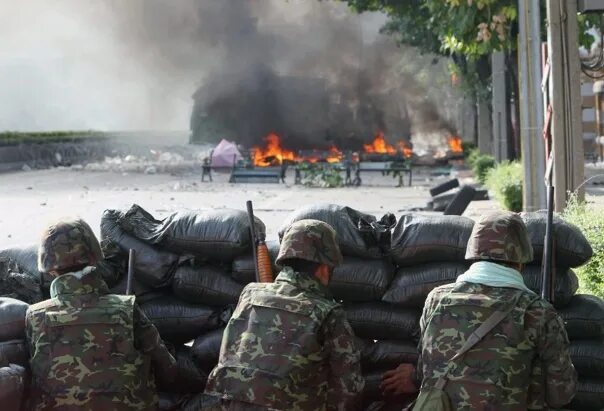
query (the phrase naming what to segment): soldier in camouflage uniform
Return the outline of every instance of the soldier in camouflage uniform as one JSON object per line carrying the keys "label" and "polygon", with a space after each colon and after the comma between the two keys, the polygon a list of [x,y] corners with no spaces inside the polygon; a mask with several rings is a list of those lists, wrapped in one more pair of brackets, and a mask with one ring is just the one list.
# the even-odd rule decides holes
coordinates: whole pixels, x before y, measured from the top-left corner
{"label": "soldier in camouflage uniform", "polygon": [[30,306],[26,318],[26,333],[31,357],[32,387],[29,406],[33,410],[81,410],[96,411],[157,410],[158,402],[152,368],[158,369],[165,378],[174,377],[176,362],[163,343],[156,329],[134,303],[134,297],[109,294],[107,285],[95,271],[95,266],[102,258],[102,251],[90,227],[82,219],[60,221],[48,227],[43,233],[38,255],[38,266],[40,271],[55,277],[51,285],[51,299]]}
{"label": "soldier in camouflage uniform", "polygon": [[360,397],[364,384],[360,370],[360,353],[355,345],[353,333],[340,306],[331,298],[327,287],[333,267],[341,264],[342,258],[337,244],[335,231],[327,224],[314,220],[301,220],[291,225],[283,237],[277,261],[283,268],[274,283],[252,283],[243,290],[237,307],[225,330],[218,364],[209,377],[205,392],[223,398],[221,410],[296,410],[300,411],[341,410],[354,410],[360,407]]}
{"label": "soldier in camouflage uniform", "polygon": [[[444,389],[451,401],[452,410],[517,410],[559,408],[570,402],[575,394],[577,376],[569,355],[569,341],[562,320],[551,305],[526,288],[520,273],[524,264],[533,260],[533,253],[525,225],[519,215],[509,212],[498,212],[486,216],[476,223],[467,247],[466,259],[475,262],[455,283],[436,288],[428,295],[421,320],[422,337],[419,344],[420,360],[417,368],[416,383],[422,382],[422,389],[433,387],[454,356],[473,331],[496,310],[504,311],[513,303],[515,307],[508,316],[462,357],[454,362]],[[405,364],[387,374],[382,386],[395,392],[410,390],[410,366]]]}

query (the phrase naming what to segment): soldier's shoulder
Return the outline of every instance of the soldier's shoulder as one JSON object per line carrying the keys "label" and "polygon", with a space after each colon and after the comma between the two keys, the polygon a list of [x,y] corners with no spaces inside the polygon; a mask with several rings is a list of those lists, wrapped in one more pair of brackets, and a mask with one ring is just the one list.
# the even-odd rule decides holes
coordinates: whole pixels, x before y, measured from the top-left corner
{"label": "soldier's shoulder", "polygon": [[450,283],[452,284],[448,284],[442,285],[433,289],[428,295],[427,299],[437,299],[447,294],[455,287],[455,283]]}
{"label": "soldier's shoulder", "polygon": [[58,306],[58,302],[56,299],[52,298],[31,305],[29,306],[27,311],[28,315],[34,314],[48,309],[51,308]]}

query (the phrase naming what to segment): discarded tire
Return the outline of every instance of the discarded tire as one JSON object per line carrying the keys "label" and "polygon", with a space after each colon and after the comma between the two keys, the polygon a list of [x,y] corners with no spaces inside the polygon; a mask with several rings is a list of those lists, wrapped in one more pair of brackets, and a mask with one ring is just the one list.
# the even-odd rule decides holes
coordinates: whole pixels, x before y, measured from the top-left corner
{"label": "discarded tire", "polygon": [[[579,280],[573,270],[561,268],[557,268],[556,270],[554,300],[554,305],[557,307],[563,307],[569,304],[570,301],[577,291],[579,286]],[[542,270],[541,266],[530,265],[525,267],[522,273],[526,286],[537,294],[541,294],[542,276]]]}
{"label": "discarded tire", "polygon": [[24,339],[25,335],[25,317],[29,305],[22,301],[11,298],[4,297],[0,297],[0,341],[7,341],[17,339]]}
{"label": "discarded tire", "polygon": [[581,379],[577,385],[577,391],[575,396],[569,407],[570,409],[584,411],[601,411],[604,407],[604,380],[585,380]]}
{"label": "discarded tire", "polygon": [[20,410],[23,402],[27,377],[26,368],[14,364],[7,367],[0,368],[0,402],[3,410]]}
{"label": "discarded tire", "polygon": [[574,296],[566,307],[558,310],[558,312],[564,321],[567,332],[570,340],[593,339],[598,339],[604,336],[604,301],[596,296],[579,294]]}
{"label": "discarded tire", "polygon": [[217,365],[219,358],[224,329],[223,327],[206,333],[196,338],[191,348],[191,353],[197,365],[205,371],[209,372]]}
{"label": "discarded tire", "polygon": [[182,346],[177,349],[176,355],[177,369],[176,378],[170,382],[161,382],[160,390],[172,393],[196,393],[203,392],[207,380],[208,374],[199,368],[195,363],[191,354],[191,348],[187,346]]}
{"label": "discarded tire", "polygon": [[26,367],[29,365],[29,357],[27,348],[24,340],[18,339],[8,341],[0,342],[0,366],[5,367],[10,364],[14,364]]}
{"label": "discarded tire", "polygon": [[[558,217],[554,217],[555,255],[556,261],[559,266],[568,267],[577,267],[586,263],[593,256],[593,249],[579,228],[565,221]],[[534,212],[532,213],[523,213],[522,217],[527,227],[534,252],[534,262],[540,264],[543,254],[547,215],[545,212]]]}
{"label": "discarded tire", "polygon": [[604,377],[604,342],[597,340],[581,340],[577,341],[572,341],[570,347],[570,354],[574,365],[580,378],[600,378]]}
{"label": "discarded tire", "polygon": [[415,340],[419,335],[419,319],[421,314],[420,310],[404,308],[389,304],[380,302],[364,303],[348,305],[344,307],[347,318],[356,335],[362,338],[376,339]]}
{"label": "discarded tire", "polygon": [[337,234],[337,238],[342,254],[352,256],[363,258],[376,259],[382,257],[383,253],[380,246],[376,228],[377,220],[375,216],[362,213],[349,207],[331,204],[319,204],[300,208],[295,211],[286,219],[279,231],[279,238],[282,238],[287,228],[294,222],[304,219],[315,219],[325,222],[333,227]]}
{"label": "discarded tire", "polygon": [[[251,236],[247,213],[240,210],[216,210],[193,212],[177,212],[162,220],[156,220],[153,216],[137,205],[133,205],[119,221],[120,226],[127,232],[148,243],[158,245],[167,250],[181,254],[190,254],[203,259],[230,262],[236,257],[245,253],[251,249]],[[256,229],[260,232],[265,232],[265,225],[256,217]]]}
{"label": "discarded tire", "polygon": [[221,268],[209,265],[197,267],[189,266],[185,265],[178,268],[174,276],[172,287],[175,296],[190,303],[220,306],[237,303],[240,294],[244,286],[235,281]]}
{"label": "discarded tire", "polygon": [[199,335],[220,327],[223,325],[222,314],[222,310],[212,307],[191,304],[182,302],[170,296],[166,296],[149,301],[141,304],[141,308],[145,314],[155,325],[163,339],[176,344],[181,344],[193,340]]}
{"label": "discarded tire", "polygon": [[454,282],[459,275],[464,273],[468,269],[468,265],[464,263],[453,262],[451,263],[433,263],[399,268],[394,279],[389,288],[383,296],[382,301],[408,307],[423,307],[426,298],[431,291],[438,286]]}
{"label": "discarded tire", "polygon": [[367,260],[351,257],[346,257],[343,264],[335,269],[329,284],[329,287],[335,299],[350,302],[379,301],[390,284],[394,275],[394,267],[390,262],[383,260]]}
{"label": "discarded tire", "polygon": [[393,369],[403,363],[407,363],[416,364],[419,356],[417,344],[411,341],[383,340],[374,341],[372,340],[364,340],[362,344],[361,357],[362,367],[363,371],[384,370]]}
{"label": "discarded tire", "polygon": [[180,258],[177,254],[161,250],[142,241],[125,232],[118,224],[119,219],[123,217],[123,213],[115,210],[106,210],[103,214],[101,222],[101,237],[103,242],[108,240],[118,245],[126,257],[129,250],[133,249],[135,253],[134,275],[136,279],[150,287],[157,288],[169,285]]}
{"label": "discarded tire", "polygon": [[474,224],[472,220],[467,217],[434,215],[408,214],[400,217],[392,233],[392,240],[391,255],[394,262],[400,265],[413,265],[431,262],[443,261],[448,262],[454,261],[463,262],[465,258],[466,246]]}

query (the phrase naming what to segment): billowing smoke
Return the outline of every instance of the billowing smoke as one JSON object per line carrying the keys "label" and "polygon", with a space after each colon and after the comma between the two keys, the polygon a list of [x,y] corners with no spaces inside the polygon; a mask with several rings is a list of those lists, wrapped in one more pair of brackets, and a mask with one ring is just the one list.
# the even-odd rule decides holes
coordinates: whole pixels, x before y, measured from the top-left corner
{"label": "billowing smoke", "polygon": [[[289,147],[327,146],[333,143],[343,147],[368,142],[379,129],[393,140],[408,138],[413,133],[453,129],[441,116],[441,111],[412,75],[402,70],[401,52],[390,39],[378,34],[386,18],[378,14],[355,15],[341,2],[304,0],[101,0],[93,2],[74,0],[31,0],[0,5],[0,89],[4,90],[0,108],[0,129],[43,129],[174,130],[191,128],[196,139],[207,140],[226,137],[248,145],[259,142],[269,132],[278,132]],[[415,55],[407,50],[406,57]]]}

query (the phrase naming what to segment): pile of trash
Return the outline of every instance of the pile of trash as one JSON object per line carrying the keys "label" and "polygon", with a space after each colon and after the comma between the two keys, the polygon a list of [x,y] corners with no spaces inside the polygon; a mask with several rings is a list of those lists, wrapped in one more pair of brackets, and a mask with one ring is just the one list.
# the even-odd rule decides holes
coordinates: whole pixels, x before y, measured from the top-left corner
{"label": "pile of trash", "polygon": [[[133,291],[141,308],[158,329],[163,339],[174,347],[179,365],[178,377],[172,382],[160,385],[162,410],[192,410],[207,406],[216,400],[202,394],[207,376],[218,361],[223,331],[244,286],[255,280],[254,262],[247,213],[237,210],[221,210],[198,212],[177,212],[160,221],[139,206],[133,205],[128,211],[105,210],[101,223],[101,243],[106,258],[98,268],[114,293],[126,293],[128,250],[135,250]],[[301,219],[312,218],[327,222],[336,230],[345,263],[334,271],[330,285],[334,298],[342,303],[362,352],[362,370],[365,378],[364,409],[370,409],[383,400],[379,386],[383,373],[403,363],[416,363],[418,356],[419,320],[426,297],[435,287],[452,282],[469,267],[464,259],[466,246],[474,224],[473,220],[463,217],[416,213],[406,213],[397,218],[390,213],[378,218],[344,206],[321,204],[298,209],[286,218],[279,232],[280,236],[290,224]],[[584,410],[604,408],[604,350],[600,341],[604,335],[604,301],[592,296],[576,295],[579,281],[572,269],[588,261],[593,253],[590,245],[578,229],[560,219],[555,219],[556,245],[555,306],[563,317],[571,342],[571,353],[580,378],[579,391],[570,408]],[[0,250],[0,293],[32,303],[48,296],[48,280],[37,273],[34,248]],[[526,213],[523,218],[529,230],[536,258],[522,273],[528,287],[539,293],[541,285],[540,258],[542,254],[546,217],[545,213]],[[267,241],[273,263],[279,250],[279,241]],[[18,341],[23,335],[5,335],[0,332],[0,341]],[[264,223],[256,219],[256,231],[265,232]],[[11,362],[22,367],[27,365],[22,356]],[[21,375],[11,368],[5,371],[6,376]],[[0,304],[0,321],[7,312]],[[25,292],[21,284],[30,284]]]}
{"label": "pile of trash", "polygon": [[143,155],[136,155],[132,154],[122,155],[116,153],[112,156],[106,156],[102,161],[92,162],[85,165],[78,165],[72,166],[72,169],[77,171],[81,170],[95,172],[105,172],[110,171],[124,173],[140,173],[149,174],[168,173],[175,174],[199,171],[204,160],[210,153],[208,150],[198,149],[185,153],[181,153],[169,151],[149,150],[149,152]]}

